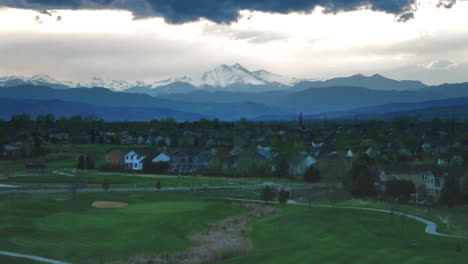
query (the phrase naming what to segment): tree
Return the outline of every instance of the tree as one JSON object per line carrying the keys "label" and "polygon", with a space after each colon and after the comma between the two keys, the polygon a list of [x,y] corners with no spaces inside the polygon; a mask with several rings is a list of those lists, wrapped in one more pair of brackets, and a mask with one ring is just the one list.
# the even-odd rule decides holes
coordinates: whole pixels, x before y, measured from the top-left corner
{"label": "tree", "polygon": [[357,196],[370,196],[375,194],[374,186],[375,178],[371,173],[365,162],[361,161],[356,161],[354,164],[345,180],[344,184],[350,193]]}
{"label": "tree", "polygon": [[279,201],[279,202],[283,204],[286,203],[289,197],[289,193],[288,192],[283,189],[285,188],[281,188],[281,190],[279,192],[279,197],[278,195]]}
{"label": "tree", "polygon": [[84,169],[85,167],[85,158],[83,154],[81,154],[78,159],[78,161],[77,168],[80,169]]}
{"label": "tree", "polygon": [[315,183],[320,182],[321,178],[321,175],[319,170],[314,166],[310,166],[304,174],[304,180],[307,182]]}
{"label": "tree", "polygon": [[261,192],[261,200],[265,201],[265,205],[267,205],[269,201],[272,201],[274,196],[274,193],[271,187],[267,186],[263,188]]}
{"label": "tree", "polygon": [[441,192],[440,203],[449,207],[453,207],[457,202],[459,198],[460,194],[459,185],[456,176],[452,174],[451,174],[447,176]]}
{"label": "tree", "polygon": [[157,181],[156,186],[157,190],[160,190],[161,189],[161,185],[160,181]]}
{"label": "tree", "polygon": [[453,168],[461,168],[464,163],[464,161],[462,157],[458,155],[456,155],[452,157],[449,162],[449,166]]}
{"label": "tree", "polygon": [[93,158],[89,155],[83,154],[81,154],[78,159],[78,161],[77,168],[81,170],[86,170],[84,169],[90,170],[94,169],[94,162]]}
{"label": "tree", "polygon": [[394,198],[398,198],[400,203],[405,203],[409,201],[410,197],[411,194],[416,192],[416,187],[414,183],[412,181],[392,179],[386,182],[386,194]]}
{"label": "tree", "polygon": [[289,175],[289,165],[288,161],[284,158],[282,159],[281,159],[277,166],[275,171],[275,175],[279,178],[288,177]]}

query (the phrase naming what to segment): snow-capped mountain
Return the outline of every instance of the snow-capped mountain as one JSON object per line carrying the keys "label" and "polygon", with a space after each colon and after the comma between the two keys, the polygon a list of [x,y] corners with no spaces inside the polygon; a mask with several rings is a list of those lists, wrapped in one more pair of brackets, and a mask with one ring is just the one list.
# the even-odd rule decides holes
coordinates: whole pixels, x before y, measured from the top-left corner
{"label": "snow-capped mountain", "polygon": [[140,81],[111,80],[97,77],[95,77],[88,81],[71,82],[69,81],[59,81],[47,75],[43,74],[36,75],[30,78],[25,77],[11,76],[0,78],[0,86],[13,86],[25,84],[43,85],[61,89],[85,87],[86,88],[101,87],[117,91],[123,91],[135,93],[146,93],[152,95],[179,93],[186,93],[197,90],[218,91],[243,92],[255,92],[287,89],[299,82],[304,80],[286,77],[263,70],[254,71],[250,71],[239,64],[235,64],[230,66],[223,64],[211,70],[197,76],[186,76],[175,78],[171,78],[151,83],[147,83]]}
{"label": "snow-capped mountain", "polygon": [[172,78],[156,82],[149,85],[149,87],[143,87],[129,89],[128,92],[147,93],[151,95],[178,93],[185,93],[198,90],[244,92],[254,92],[287,89],[302,80],[299,79],[286,77],[263,70],[253,71],[248,70],[239,64],[235,64],[230,66],[223,64],[209,71],[193,77],[186,76],[178,78]]}
{"label": "snow-capped mountain", "polygon": [[27,84],[38,85],[43,85],[58,89],[65,89],[70,87],[65,83],[57,80],[48,75],[44,74],[37,74],[37,75],[30,77],[31,78],[20,76],[12,76],[0,77],[0,86],[14,86]]}
{"label": "snow-capped mountain", "polygon": [[143,87],[148,86],[147,84],[141,81],[129,82],[130,81],[120,80],[110,80],[102,78],[95,77],[88,81],[79,82],[72,84],[71,85],[72,88],[81,87],[91,88],[94,87],[101,87],[110,89],[118,91],[121,91],[136,87]]}
{"label": "snow-capped mountain", "polygon": [[213,87],[224,88],[233,85],[245,84],[250,85],[265,85],[275,83],[290,86],[299,81],[298,79],[286,77],[268,72],[269,71],[262,70],[251,72],[239,64],[235,64],[231,66],[223,64],[209,71],[204,73],[199,76],[178,78],[173,79],[178,82],[186,82],[198,87],[209,86]]}
{"label": "snow-capped mountain", "polygon": [[95,77],[88,81],[77,82],[65,81],[59,81],[52,77],[48,75],[44,74],[40,74],[30,77],[16,76],[12,76],[0,77],[0,86],[14,86],[27,84],[48,86],[52,88],[61,89],[84,87],[84,88],[101,87],[110,89],[118,91],[121,91],[136,87],[149,87],[146,83],[139,81],[132,82],[121,80],[109,80],[102,78]]}

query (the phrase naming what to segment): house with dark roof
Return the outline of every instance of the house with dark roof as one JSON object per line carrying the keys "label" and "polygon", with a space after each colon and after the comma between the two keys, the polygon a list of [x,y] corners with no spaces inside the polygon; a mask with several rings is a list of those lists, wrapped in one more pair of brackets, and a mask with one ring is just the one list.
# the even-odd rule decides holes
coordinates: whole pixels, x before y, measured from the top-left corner
{"label": "house with dark roof", "polygon": [[412,181],[415,185],[418,192],[415,196],[416,197],[420,196],[417,194],[421,191],[425,191],[428,196],[435,201],[439,200],[441,192],[447,177],[450,174],[454,174],[458,176],[462,176],[464,172],[460,169],[448,168],[441,168],[436,166],[413,164],[402,164],[398,165],[389,166],[382,170],[379,176],[381,184],[393,179]]}
{"label": "house with dark roof", "polygon": [[144,164],[145,159],[151,159],[151,162],[155,163],[158,162],[167,162],[171,159],[168,155],[163,152],[152,149],[139,149],[137,150],[133,150],[129,152],[125,155],[125,168],[129,170],[140,171],[144,170]]}
{"label": "house with dark roof", "polygon": [[199,151],[192,149],[182,149],[177,151],[176,151],[170,156],[169,167],[169,172],[174,173],[183,174],[187,174],[199,172],[208,169],[209,165],[213,159],[213,157],[211,153],[204,151]]}

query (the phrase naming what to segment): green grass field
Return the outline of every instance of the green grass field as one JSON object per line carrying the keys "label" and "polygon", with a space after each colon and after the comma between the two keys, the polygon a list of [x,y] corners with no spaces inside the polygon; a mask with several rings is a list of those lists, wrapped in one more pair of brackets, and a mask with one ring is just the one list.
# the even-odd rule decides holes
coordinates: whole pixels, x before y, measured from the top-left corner
{"label": "green grass field", "polygon": [[[29,254],[76,263],[104,263],[116,260],[124,260],[133,256],[180,251],[190,246],[185,237],[191,232],[203,230],[207,223],[219,221],[229,216],[242,213],[242,209],[234,208],[228,203],[203,198],[215,196],[231,196],[249,198],[255,198],[255,193],[251,192],[200,191],[192,193],[120,194],[79,194],[77,201],[70,200],[70,194],[56,195],[36,195],[32,197],[22,196],[0,200],[0,209],[2,213],[0,220],[0,250]],[[281,212],[250,224],[252,232],[246,235],[254,241],[255,251],[248,254],[227,260],[221,263],[358,263],[465,263],[468,258],[468,240],[436,237],[424,233],[424,225],[411,219],[375,212],[369,212],[344,209],[309,208],[300,206],[278,206]],[[89,206],[95,200],[123,201],[131,204],[127,209],[96,209]],[[22,264],[34,262],[8,257],[0,257],[0,263]],[[463,251],[459,253],[455,252],[457,242],[461,243]]]}
{"label": "green grass field", "polygon": [[[0,201],[0,209],[2,213],[0,220],[0,250],[33,255],[76,263],[103,263],[115,260],[124,260],[136,255],[149,255],[157,253],[180,251],[190,246],[185,237],[191,232],[203,230],[207,223],[218,221],[232,215],[242,213],[241,209],[232,207],[227,203],[222,202],[201,200],[189,194],[180,193],[170,194],[79,194],[78,200],[74,201],[70,200],[70,195],[45,195],[30,197],[23,196],[12,199]],[[123,209],[97,209],[90,206],[92,202],[97,200],[106,200],[127,202],[130,206]]]}
{"label": "green grass field", "polygon": [[31,260],[23,258],[12,257],[8,256],[4,256],[0,255],[0,263],[9,264],[43,264],[43,262],[38,262]]}
{"label": "green grass field", "polygon": [[[465,263],[468,259],[468,240],[459,240],[464,250],[460,254],[455,251],[457,239],[433,237],[424,233],[424,225],[406,218],[379,213],[349,210],[297,207],[290,206],[281,208],[281,213],[263,219],[251,224],[253,232],[247,236],[253,240],[256,250],[252,253],[224,261],[223,264],[247,263],[267,264],[286,263],[307,264],[311,263],[332,264],[338,263],[365,264],[369,263],[390,264],[398,263],[407,264],[432,263],[436,264]],[[413,242],[417,247],[412,247]]]}

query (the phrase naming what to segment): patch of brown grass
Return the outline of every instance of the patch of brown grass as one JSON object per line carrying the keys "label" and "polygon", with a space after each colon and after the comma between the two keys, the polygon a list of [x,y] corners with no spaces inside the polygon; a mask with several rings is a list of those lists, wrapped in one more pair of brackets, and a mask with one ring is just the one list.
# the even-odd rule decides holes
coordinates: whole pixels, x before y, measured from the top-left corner
{"label": "patch of brown grass", "polygon": [[128,204],[126,203],[121,202],[105,201],[94,201],[91,206],[96,208],[105,209],[113,209],[124,208],[128,206]]}
{"label": "patch of brown grass", "polygon": [[202,232],[195,232],[188,235],[188,239],[194,246],[185,251],[171,254],[162,254],[154,256],[143,256],[134,258],[127,262],[118,262],[122,264],[202,264],[211,263],[248,253],[254,249],[253,243],[248,239],[242,236],[250,231],[247,227],[248,223],[266,216],[277,212],[275,208],[254,204],[249,204],[235,203],[232,205],[250,210],[245,214],[228,218],[216,223],[209,224],[206,230]]}

